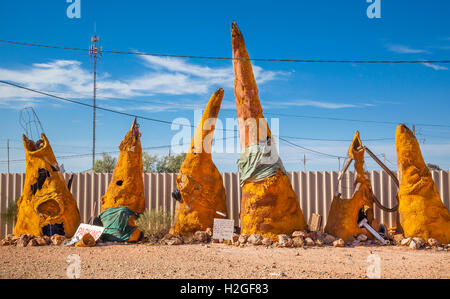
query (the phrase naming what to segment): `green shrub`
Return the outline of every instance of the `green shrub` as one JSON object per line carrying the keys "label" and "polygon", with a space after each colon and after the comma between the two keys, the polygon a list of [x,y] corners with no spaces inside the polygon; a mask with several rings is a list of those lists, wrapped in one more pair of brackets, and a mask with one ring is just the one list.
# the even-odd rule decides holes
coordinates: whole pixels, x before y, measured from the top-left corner
{"label": "green shrub", "polygon": [[169,232],[170,228],[172,224],[172,217],[171,213],[161,210],[146,210],[136,221],[137,226],[143,233],[145,238],[155,238],[160,239]]}
{"label": "green shrub", "polygon": [[8,202],[8,206],[5,212],[1,213],[1,219],[3,223],[13,226],[16,220],[18,208],[17,204],[17,200],[11,200]]}

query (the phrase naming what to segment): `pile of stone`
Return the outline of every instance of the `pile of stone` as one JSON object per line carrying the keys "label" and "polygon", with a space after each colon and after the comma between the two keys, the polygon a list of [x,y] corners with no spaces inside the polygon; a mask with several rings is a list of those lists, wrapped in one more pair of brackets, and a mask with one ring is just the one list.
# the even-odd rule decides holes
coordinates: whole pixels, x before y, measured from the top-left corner
{"label": "pile of stone", "polygon": [[338,239],[331,235],[322,232],[316,231],[312,232],[300,231],[294,231],[291,235],[281,234],[277,236],[278,240],[274,242],[269,238],[264,238],[259,234],[254,234],[250,235],[244,234],[239,235],[235,234],[233,241],[233,245],[242,247],[245,246],[256,246],[261,245],[267,247],[282,247],[280,248],[288,247],[303,247],[307,248],[307,247],[331,245],[337,247],[343,247],[345,244],[342,239]]}
{"label": "pile of stone", "polygon": [[393,236],[393,241],[394,245],[408,247],[415,250],[420,249],[434,249],[440,251],[450,251],[450,244],[442,244],[437,240],[433,238],[429,238],[426,242],[424,238],[416,237],[410,237],[406,238],[401,234],[397,234]]}
{"label": "pile of stone", "polygon": [[193,234],[185,234],[177,235],[167,234],[161,239],[154,243],[157,243],[165,245],[173,245],[192,244],[196,244],[207,243],[211,242],[212,235],[212,231],[209,227],[206,231],[198,231]]}
{"label": "pile of stone", "polygon": [[54,245],[58,246],[63,244],[66,240],[65,236],[63,236],[56,234],[51,237],[47,236],[43,236],[35,237],[28,234],[23,234],[19,236],[15,236],[9,233],[4,239],[0,241],[0,246],[9,246],[24,247],[41,246]]}

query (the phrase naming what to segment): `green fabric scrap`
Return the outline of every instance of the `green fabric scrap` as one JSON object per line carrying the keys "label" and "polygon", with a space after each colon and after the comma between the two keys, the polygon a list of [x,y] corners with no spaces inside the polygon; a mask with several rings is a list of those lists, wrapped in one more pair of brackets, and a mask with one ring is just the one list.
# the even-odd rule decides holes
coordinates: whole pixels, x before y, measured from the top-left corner
{"label": "green fabric scrap", "polygon": [[281,160],[277,153],[274,144],[273,146],[269,145],[270,139],[267,143],[263,143],[251,145],[245,148],[244,152],[242,152],[240,158],[237,163],[241,173],[240,178],[240,186],[242,187],[246,181],[255,182],[274,175],[281,169],[283,173],[285,173],[285,169]]}
{"label": "green fabric scrap", "polygon": [[135,229],[135,227],[127,224],[130,217],[133,215],[140,216],[126,207],[114,207],[106,210],[102,212],[99,216],[102,222],[105,229],[102,235],[102,240],[109,241],[117,241],[121,242],[128,241]]}

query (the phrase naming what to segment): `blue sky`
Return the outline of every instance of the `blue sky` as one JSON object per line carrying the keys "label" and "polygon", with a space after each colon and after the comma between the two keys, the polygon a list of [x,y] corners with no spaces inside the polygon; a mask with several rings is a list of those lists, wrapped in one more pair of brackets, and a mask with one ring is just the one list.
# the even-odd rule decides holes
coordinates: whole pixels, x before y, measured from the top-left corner
{"label": "blue sky", "polygon": [[[236,21],[245,37],[248,50],[252,58],[372,60],[450,60],[450,3],[446,1],[381,1],[381,19],[369,19],[366,14],[368,4],[365,0],[335,1],[172,1],[81,1],[81,19],[69,19],[65,11],[70,4],[63,0],[46,1],[2,1],[0,5],[0,39],[84,48],[89,46],[95,23],[104,50],[137,51],[155,53],[204,56],[231,56],[230,21]],[[450,105],[450,64],[317,64],[274,62],[256,62],[254,64],[262,105],[267,118],[279,117],[279,135],[306,139],[289,139],[292,143],[330,154],[344,156],[355,131],[359,130],[364,143],[376,153],[386,155],[389,167],[396,168],[395,141],[395,125],[277,116],[270,113],[371,120],[412,124],[439,124],[444,126],[416,125],[416,132],[422,141],[421,148],[426,161],[450,170],[450,123],[448,116]],[[178,117],[187,118],[194,124],[194,107],[201,109],[215,90],[220,87],[226,90],[219,119],[235,117],[232,61],[169,58],[105,53],[98,65],[98,106],[170,121]],[[60,101],[0,85],[0,116],[2,127],[0,135],[0,172],[6,172],[6,140],[11,139],[11,160],[24,159],[19,112],[23,107],[34,106],[57,156],[90,153],[92,134],[92,109]],[[0,44],[0,79],[88,103],[92,101],[92,62],[87,53],[82,52]],[[115,151],[132,122],[130,117],[97,111],[97,151]],[[306,154],[306,170],[338,170],[338,159],[312,153],[279,141],[281,155],[287,170],[303,170],[302,158]],[[170,125],[141,120],[142,142],[144,148],[170,144],[173,137],[180,130],[172,130]],[[58,159],[68,171],[83,171],[90,168],[91,156]],[[220,171],[236,171],[236,160],[240,154],[216,154],[212,156]],[[11,172],[24,172],[24,161],[11,163]],[[367,169],[381,169],[367,158]],[[160,155],[168,153],[168,149],[147,150]],[[314,138],[345,141],[319,141],[306,138]],[[223,138],[222,132],[216,131],[216,138]]]}

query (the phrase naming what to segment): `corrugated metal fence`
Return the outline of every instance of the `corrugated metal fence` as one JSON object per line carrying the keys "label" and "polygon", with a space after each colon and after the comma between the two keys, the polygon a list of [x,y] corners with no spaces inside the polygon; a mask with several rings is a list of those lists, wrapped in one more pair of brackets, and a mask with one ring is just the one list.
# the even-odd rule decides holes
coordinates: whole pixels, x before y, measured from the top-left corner
{"label": "corrugated metal fence", "polygon": [[[323,216],[323,223],[326,223],[326,219],[333,195],[337,189],[346,198],[350,198],[354,190],[353,182],[356,175],[352,172],[346,173],[342,182],[338,184],[338,172],[288,172],[292,185],[297,195],[303,212],[307,221],[313,212]],[[104,194],[111,179],[112,174],[76,173],[74,177],[71,190],[77,202],[82,221],[87,222],[90,217],[99,211],[99,199]],[[175,204],[171,197],[171,193],[176,187],[176,174],[152,173],[146,173],[144,177],[146,208],[159,209],[164,209],[175,213]],[[397,188],[386,172],[380,171],[370,171],[369,174],[374,192],[378,199],[386,206],[393,207],[396,203]],[[21,195],[25,174],[0,174],[0,214],[6,210],[9,201],[17,199]],[[241,194],[239,183],[239,173],[223,173],[223,179],[227,194],[227,204],[229,218],[234,219],[235,223],[239,223],[239,218]],[[450,206],[450,171],[433,171],[432,175],[442,199],[448,209]],[[396,224],[396,213],[387,213],[376,208],[375,216],[388,226]],[[7,234],[12,232],[13,227],[1,221],[0,226],[0,237],[3,238]],[[72,174],[63,174],[67,182]]]}

